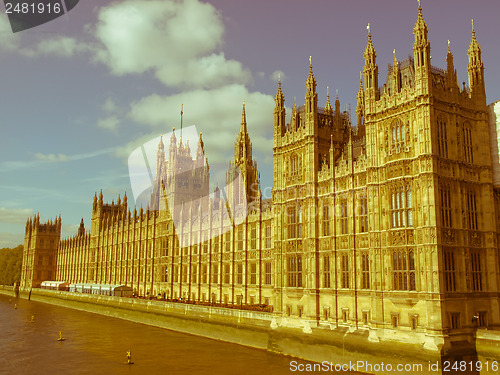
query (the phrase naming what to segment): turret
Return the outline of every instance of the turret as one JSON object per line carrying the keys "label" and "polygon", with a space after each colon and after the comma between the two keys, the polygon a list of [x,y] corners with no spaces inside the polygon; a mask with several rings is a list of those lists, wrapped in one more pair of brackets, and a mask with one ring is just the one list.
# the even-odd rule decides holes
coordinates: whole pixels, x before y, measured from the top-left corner
{"label": "turret", "polygon": [[482,104],[486,105],[486,100],[484,80],[484,68],[483,63],[481,57],[481,49],[478,43],[476,38],[473,20],[472,21],[472,36],[470,44],[468,50],[468,56],[469,60],[468,67],[468,71],[469,85],[472,99],[477,101]]}
{"label": "turret", "polygon": [[164,143],[163,144],[162,134],[160,140],[158,147],[157,156],[156,170],[156,174],[157,176],[161,174],[162,167],[165,160]]}
{"label": "turret", "polygon": [[123,200],[122,204],[124,213],[127,209],[127,205],[128,203],[127,199],[127,195],[125,191]]}
{"label": "turret", "polygon": [[86,234],[85,233],[84,221],[82,217],[81,221],[78,231],[78,236],[82,236]]}
{"label": "turret", "polygon": [[292,130],[296,130],[298,128],[299,124],[299,119],[296,101],[295,97],[294,99],[294,104],[292,110],[291,122],[290,126]]}
{"label": "turret", "polygon": [[202,139],[202,132],[200,132],[199,140],[198,142],[196,158],[197,162],[197,165],[202,166],[203,166],[204,158],[204,143]]}
{"label": "turret", "polygon": [[169,161],[172,162],[176,158],[177,150],[177,140],[175,134],[175,126],[172,131],[172,135],[170,140],[169,155]]}
{"label": "turret", "polygon": [[93,212],[97,210],[97,194],[95,193],[93,200]]}
{"label": "turret", "polygon": [[341,117],[340,108],[340,103],[338,93],[338,89],[336,94],[335,109],[335,118],[336,118],[338,125],[340,122],[340,115]]}
{"label": "turret", "polygon": [[306,83],[305,106],[305,115],[306,127],[308,127],[311,132],[314,130],[310,128],[315,126],[317,117],[317,104],[318,98],[316,90],[317,83],[312,70],[311,56],[309,60],[310,61],[309,68],[309,74]]}
{"label": "turret", "polygon": [[376,52],[372,42],[372,38],[371,33],[370,26],[368,23],[368,39],[367,46],[364,53],[365,64],[363,70],[364,77],[365,97],[365,103],[368,107],[368,104],[373,105],[374,101],[378,100],[379,95],[378,88],[378,66],[376,63]]}
{"label": "turret", "polygon": [[363,119],[364,115],[364,97],[363,86],[362,82],[361,73],[360,74],[360,84],[357,96],[356,116],[357,122],[356,121],[357,136],[363,136],[365,132],[364,131],[364,123]]}
{"label": "turret", "polygon": [[278,82],[278,89],[275,98],[274,121],[274,130],[275,134],[274,138],[276,143],[277,136],[283,135],[285,127],[285,106],[284,104],[285,100],[284,95],[281,88],[281,79]]}
{"label": "turret", "polygon": [[394,56],[393,60],[392,79],[392,83],[391,94],[393,95],[399,92],[401,88],[401,81],[399,67],[398,60],[397,62],[395,48],[393,52]]}
{"label": "turret", "polygon": [[238,135],[234,150],[234,160],[238,163],[245,162],[245,160],[252,161],[252,147],[248,133],[247,128],[246,116],[245,107],[245,102],[243,102],[242,114],[242,118],[240,126],[240,131]]}
{"label": "turret", "polygon": [[329,88],[327,85],[327,99],[326,104],[324,110],[324,114],[332,116],[333,114],[333,109],[330,102],[329,92]]}
{"label": "turret", "polygon": [[448,48],[446,62],[447,60],[447,68],[445,76],[445,84],[447,89],[453,89],[453,90],[457,88],[457,77],[455,67],[454,69],[453,55],[451,52],[450,46],[450,42],[448,39]]}
{"label": "turret", "polygon": [[413,45],[415,76],[415,87],[418,95],[423,95],[428,94],[430,90],[430,44],[427,37],[428,32],[428,28],[422,16],[422,9],[419,3],[417,20],[414,29],[415,40]]}

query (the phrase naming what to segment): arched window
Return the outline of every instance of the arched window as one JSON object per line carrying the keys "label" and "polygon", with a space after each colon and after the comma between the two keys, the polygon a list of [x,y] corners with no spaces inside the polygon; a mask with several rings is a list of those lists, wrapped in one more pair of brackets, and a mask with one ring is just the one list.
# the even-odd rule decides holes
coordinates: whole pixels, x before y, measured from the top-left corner
{"label": "arched window", "polygon": [[438,148],[438,152],[439,156],[446,158],[448,158],[447,134],[447,125],[444,119],[445,118],[439,117],[437,123],[437,128]]}
{"label": "arched window", "polygon": [[391,202],[392,228],[398,228],[410,226],[413,226],[412,203],[412,193],[411,186],[407,185],[404,189],[403,187],[394,188],[391,193]]}
{"label": "arched window", "polygon": [[416,290],[415,267],[415,259],[413,250],[397,250],[393,252],[393,290]]}
{"label": "arched window", "polygon": [[405,146],[405,142],[406,130],[404,125],[401,121],[397,120],[391,124],[392,138],[392,148],[401,148]]}
{"label": "arched window", "polygon": [[473,163],[473,150],[472,135],[472,131],[469,123],[465,122],[463,128],[463,146],[464,160],[469,163]]}

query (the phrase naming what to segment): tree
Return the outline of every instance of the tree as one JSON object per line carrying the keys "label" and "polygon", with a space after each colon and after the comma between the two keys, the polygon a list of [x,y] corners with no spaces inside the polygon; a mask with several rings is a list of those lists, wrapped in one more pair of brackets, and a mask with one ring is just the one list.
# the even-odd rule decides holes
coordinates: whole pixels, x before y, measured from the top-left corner
{"label": "tree", "polygon": [[12,285],[17,281],[19,284],[21,274],[23,246],[20,245],[15,248],[6,248],[0,249],[0,285]]}

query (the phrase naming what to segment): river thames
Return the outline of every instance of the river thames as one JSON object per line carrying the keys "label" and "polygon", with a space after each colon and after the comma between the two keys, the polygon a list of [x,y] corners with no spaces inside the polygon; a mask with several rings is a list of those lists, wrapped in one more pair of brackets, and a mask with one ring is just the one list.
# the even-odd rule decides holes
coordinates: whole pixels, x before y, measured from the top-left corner
{"label": "river thames", "polygon": [[[18,299],[0,294],[0,374],[30,375],[59,374],[232,374],[291,374],[300,372],[291,370],[290,362],[295,361],[304,364],[308,362],[255,349],[181,333],[118,319],[23,299]],[[126,353],[131,350],[133,365],[126,365]],[[59,331],[62,331],[65,341],[58,341]],[[30,322],[33,315],[34,323]]]}

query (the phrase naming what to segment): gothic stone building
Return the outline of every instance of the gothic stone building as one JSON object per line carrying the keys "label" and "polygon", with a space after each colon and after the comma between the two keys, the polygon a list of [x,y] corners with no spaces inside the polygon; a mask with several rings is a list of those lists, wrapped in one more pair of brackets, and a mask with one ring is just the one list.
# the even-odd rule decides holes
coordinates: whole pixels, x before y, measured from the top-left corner
{"label": "gothic stone building", "polygon": [[162,141],[158,148],[157,175],[149,208],[129,211],[126,198],[105,205],[102,194],[94,197],[90,233],[82,225],[77,236],[60,241],[61,219],[41,225],[39,216],[27,221],[22,274],[22,288],[36,287],[44,280],[132,285],[139,295],[162,295],[174,299],[238,305],[271,304],[276,315],[289,317],[288,321],[307,321],[319,327],[348,327],[368,330],[373,339],[390,331],[398,339],[421,343],[430,349],[470,340],[477,326],[500,329],[498,234],[500,230],[500,190],[494,190],[483,66],[474,30],[468,51],[469,87],[459,85],[449,46],[445,71],[431,66],[428,29],[419,6],[414,32],[413,55],[400,62],[395,55],[384,86],[378,86],[379,72],[371,32],[364,53],[364,65],[357,99],[355,132],[347,112],[341,112],[338,95],[333,108],[328,97],[324,108],[319,108],[313,66],[309,66],[304,106],[293,105],[290,123],[286,123],[284,97],[280,82],[275,99],[274,122],[274,183],[271,200],[263,200],[258,173],[247,128],[245,107],[225,188],[208,195],[208,165],[204,157],[201,136],[193,159],[188,143],[171,136],[167,159]]}

